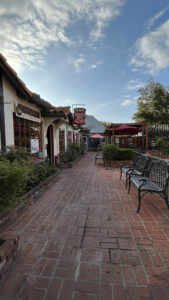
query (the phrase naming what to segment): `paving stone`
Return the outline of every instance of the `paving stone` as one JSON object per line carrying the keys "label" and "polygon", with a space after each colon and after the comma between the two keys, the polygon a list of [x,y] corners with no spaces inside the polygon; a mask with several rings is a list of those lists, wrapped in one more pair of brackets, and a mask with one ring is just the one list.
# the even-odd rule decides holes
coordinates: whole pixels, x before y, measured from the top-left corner
{"label": "paving stone", "polygon": [[49,300],[55,299],[62,300],[113,300],[146,299],[165,300],[169,298],[169,225],[169,211],[161,198],[155,195],[145,195],[140,212],[136,213],[138,203],[137,192],[133,187],[129,195],[125,189],[125,180],[119,181],[119,169],[106,170],[102,164],[94,164],[95,153],[89,152],[71,168],[62,170],[59,180],[51,185],[32,206],[28,207],[26,211],[14,222],[7,227],[3,233],[6,236],[20,236],[16,259],[11,267],[5,280],[0,283],[0,300],[34,299]]}

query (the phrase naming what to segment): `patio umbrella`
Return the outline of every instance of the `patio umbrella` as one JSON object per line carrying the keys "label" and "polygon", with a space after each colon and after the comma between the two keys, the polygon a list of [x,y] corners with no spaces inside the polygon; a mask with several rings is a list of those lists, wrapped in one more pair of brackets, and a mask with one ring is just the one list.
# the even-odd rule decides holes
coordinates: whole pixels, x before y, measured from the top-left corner
{"label": "patio umbrella", "polygon": [[135,134],[139,132],[140,132],[142,131],[138,128],[133,126],[126,125],[122,125],[120,126],[117,128],[116,128],[114,132],[116,133],[114,134]]}
{"label": "patio umbrella", "polygon": [[98,134],[95,134],[90,137],[90,138],[103,139],[104,137],[102,135]]}

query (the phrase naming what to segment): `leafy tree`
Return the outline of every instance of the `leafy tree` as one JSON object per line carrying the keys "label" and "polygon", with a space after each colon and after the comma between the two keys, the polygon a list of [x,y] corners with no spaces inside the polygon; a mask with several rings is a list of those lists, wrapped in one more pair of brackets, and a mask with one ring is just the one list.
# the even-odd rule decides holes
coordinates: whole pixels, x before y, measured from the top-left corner
{"label": "leafy tree", "polygon": [[139,89],[140,96],[137,100],[137,107],[138,111],[133,115],[133,119],[136,121],[141,122],[147,122],[151,124],[169,124],[169,91],[163,85],[158,82],[154,82],[153,80],[148,81],[148,82],[144,88]]}
{"label": "leafy tree", "polygon": [[106,127],[109,125],[111,125],[111,122],[104,121],[100,121],[100,123]]}

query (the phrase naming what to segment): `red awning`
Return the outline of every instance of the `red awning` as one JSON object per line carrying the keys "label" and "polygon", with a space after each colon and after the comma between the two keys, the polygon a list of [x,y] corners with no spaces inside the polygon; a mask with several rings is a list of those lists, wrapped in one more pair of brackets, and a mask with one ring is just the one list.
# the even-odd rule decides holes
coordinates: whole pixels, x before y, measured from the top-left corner
{"label": "red awning", "polygon": [[90,137],[91,138],[103,139],[104,137],[101,135],[99,134],[95,134]]}
{"label": "red awning", "polygon": [[114,133],[119,135],[120,133],[120,135],[123,134],[135,134],[139,132],[140,132],[142,131],[138,128],[133,126],[124,125],[122,125],[120,126],[114,130]]}

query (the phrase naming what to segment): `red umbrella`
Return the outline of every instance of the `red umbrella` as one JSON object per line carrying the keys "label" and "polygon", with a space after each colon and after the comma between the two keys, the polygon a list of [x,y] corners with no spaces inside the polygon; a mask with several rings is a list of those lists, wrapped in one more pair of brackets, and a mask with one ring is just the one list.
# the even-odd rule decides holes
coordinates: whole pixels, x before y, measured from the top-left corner
{"label": "red umbrella", "polygon": [[99,134],[95,134],[90,137],[91,138],[103,139],[104,137],[101,135]]}
{"label": "red umbrella", "polygon": [[117,128],[116,128],[114,132],[116,133],[114,134],[135,134],[141,131],[139,128],[132,126],[126,125],[122,125],[120,126]]}

